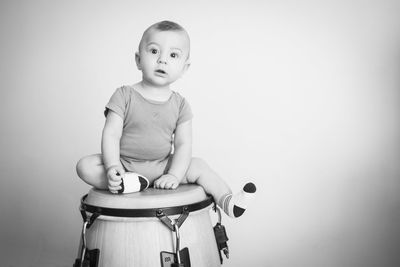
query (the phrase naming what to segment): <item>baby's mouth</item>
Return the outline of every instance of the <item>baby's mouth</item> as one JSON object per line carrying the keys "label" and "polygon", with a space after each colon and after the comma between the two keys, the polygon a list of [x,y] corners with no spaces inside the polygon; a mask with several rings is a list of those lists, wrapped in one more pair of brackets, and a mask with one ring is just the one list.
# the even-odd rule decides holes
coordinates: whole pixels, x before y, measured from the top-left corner
{"label": "baby's mouth", "polygon": [[164,75],[167,74],[164,70],[160,69],[158,69],[154,72]]}

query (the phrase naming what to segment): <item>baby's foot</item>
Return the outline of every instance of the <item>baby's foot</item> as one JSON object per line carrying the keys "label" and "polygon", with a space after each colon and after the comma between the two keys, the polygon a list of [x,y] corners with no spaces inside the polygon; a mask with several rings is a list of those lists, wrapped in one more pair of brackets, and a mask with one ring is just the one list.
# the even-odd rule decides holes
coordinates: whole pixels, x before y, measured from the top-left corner
{"label": "baby's foot", "polygon": [[127,172],[126,174],[125,172],[124,178],[121,179],[122,181],[120,185],[122,187],[118,192],[119,194],[126,193],[130,193],[142,191],[148,188],[149,184],[149,183],[148,179],[143,176],[136,173],[131,172]]}
{"label": "baby's foot", "polygon": [[228,216],[233,217],[240,217],[245,211],[248,205],[254,197],[256,190],[256,186],[252,183],[250,182],[245,185],[242,190],[237,193],[232,195],[232,194],[225,195],[220,202],[220,206]]}

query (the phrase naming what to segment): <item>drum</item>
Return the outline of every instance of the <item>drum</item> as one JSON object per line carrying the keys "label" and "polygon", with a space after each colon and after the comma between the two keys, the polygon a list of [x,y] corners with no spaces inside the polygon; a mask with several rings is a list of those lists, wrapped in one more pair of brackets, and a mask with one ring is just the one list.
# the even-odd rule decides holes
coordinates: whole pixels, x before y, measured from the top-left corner
{"label": "drum", "polygon": [[151,267],[170,266],[164,262],[170,259],[163,259],[162,255],[175,252],[177,244],[174,222],[182,223],[179,228],[179,249],[188,248],[191,267],[209,267],[220,266],[220,259],[209,211],[213,205],[212,198],[206,195],[202,187],[195,185],[181,185],[175,190],[163,190],[150,188],[144,191],[136,193],[116,195],[104,190],[91,189],[88,194],[82,201],[81,207],[88,216],[94,213],[96,218],[86,231],[86,246],[88,250],[99,249],[98,267]]}

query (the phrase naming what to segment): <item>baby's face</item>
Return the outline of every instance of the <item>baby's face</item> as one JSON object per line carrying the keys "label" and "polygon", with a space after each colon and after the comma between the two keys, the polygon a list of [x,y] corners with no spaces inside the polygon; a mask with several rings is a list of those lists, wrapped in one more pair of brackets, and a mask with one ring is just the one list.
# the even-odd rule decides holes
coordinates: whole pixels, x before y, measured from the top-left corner
{"label": "baby's face", "polygon": [[190,43],[189,38],[185,32],[181,31],[160,31],[152,29],[143,37],[139,51],[136,55],[136,62],[138,67],[142,72],[144,81],[154,86],[159,87],[167,86],[180,78],[190,65],[188,60],[190,47]]}

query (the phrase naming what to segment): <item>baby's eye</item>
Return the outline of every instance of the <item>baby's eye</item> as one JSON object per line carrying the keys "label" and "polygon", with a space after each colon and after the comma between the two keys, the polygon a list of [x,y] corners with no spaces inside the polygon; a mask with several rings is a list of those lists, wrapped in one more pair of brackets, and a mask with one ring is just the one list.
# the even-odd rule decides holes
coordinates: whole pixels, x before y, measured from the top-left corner
{"label": "baby's eye", "polygon": [[178,58],[179,57],[178,53],[172,53],[169,55],[173,58]]}
{"label": "baby's eye", "polygon": [[157,54],[158,52],[158,50],[153,48],[152,50],[151,48],[151,53],[153,54]]}

